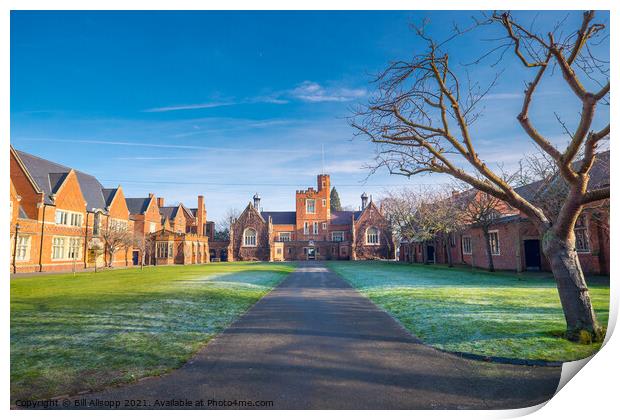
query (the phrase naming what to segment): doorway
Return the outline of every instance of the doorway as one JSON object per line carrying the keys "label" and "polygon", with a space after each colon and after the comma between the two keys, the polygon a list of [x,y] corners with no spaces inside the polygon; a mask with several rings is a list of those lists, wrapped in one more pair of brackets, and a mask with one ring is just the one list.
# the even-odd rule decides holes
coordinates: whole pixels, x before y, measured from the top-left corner
{"label": "doorway", "polygon": [[134,266],[139,264],[139,251],[133,251],[132,258],[133,264]]}
{"label": "doorway", "polygon": [[435,263],[435,247],[432,245],[428,245],[427,248],[427,262],[430,263]]}
{"label": "doorway", "polygon": [[541,264],[540,241],[537,239],[533,239],[531,240],[524,240],[524,244],[525,262],[526,270],[533,270],[537,271],[541,270]]}
{"label": "doorway", "polygon": [[315,260],[316,258],[316,251],[314,247],[309,247],[307,251],[307,259],[310,260]]}

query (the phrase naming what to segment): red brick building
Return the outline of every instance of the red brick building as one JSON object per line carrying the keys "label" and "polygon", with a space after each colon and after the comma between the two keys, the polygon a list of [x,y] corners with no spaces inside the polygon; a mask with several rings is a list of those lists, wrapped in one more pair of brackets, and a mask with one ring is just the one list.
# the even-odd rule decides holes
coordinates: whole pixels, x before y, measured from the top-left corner
{"label": "red brick building", "polygon": [[387,259],[394,258],[394,247],[388,223],[374,203],[363,193],[361,211],[330,211],[330,178],[328,174],[317,175],[317,190],[312,187],[305,190],[297,190],[295,196],[295,211],[262,211],[260,195],[256,194],[248,205],[231,227],[228,248],[228,260],[240,260],[280,261],[287,260],[364,259]]}
{"label": "red brick building", "polygon": [[10,148],[11,202],[11,221],[12,269],[17,272],[77,270],[94,266],[96,263],[100,266],[111,259],[113,266],[126,266],[130,264],[126,249],[116,251],[113,256],[103,252],[93,254],[92,249],[101,249],[101,231],[111,223],[120,224],[133,231],[133,223],[129,218],[121,187],[107,190],[92,176],[65,166]]}
{"label": "red brick building", "polygon": [[[550,266],[542,252],[540,235],[535,226],[525,215],[502,202],[497,209],[500,216],[494,220],[489,230],[493,262],[496,269],[521,271],[530,270],[550,271]],[[582,268],[585,273],[609,275],[610,250],[609,221],[608,202],[590,203],[582,212],[575,228],[576,246]],[[451,236],[449,246],[453,262],[484,268],[488,267],[488,259],[482,227],[475,225],[469,225],[462,231]],[[425,246],[430,263],[446,263],[448,260],[444,246],[440,246],[438,240],[410,244],[403,240],[400,245],[399,261],[423,262]],[[609,151],[597,154],[597,160],[591,171],[590,188],[598,188],[609,185]],[[539,188],[545,188],[542,182],[536,182],[517,189],[518,193],[527,199],[532,199]]]}
{"label": "red brick building", "polygon": [[[106,188],[93,176],[15,149],[10,147],[10,221],[11,271],[18,272],[70,271],[109,265],[113,267],[125,267],[140,264],[142,249],[135,246],[136,238],[149,239],[147,264],[162,264],[177,263],[184,264],[207,263],[209,259],[206,212],[203,195],[198,197],[198,206],[191,210],[182,205],[161,208],[152,193],[146,198],[126,198],[121,186],[114,188]],[[105,247],[105,238],[111,229],[129,233],[126,240],[110,254]]]}

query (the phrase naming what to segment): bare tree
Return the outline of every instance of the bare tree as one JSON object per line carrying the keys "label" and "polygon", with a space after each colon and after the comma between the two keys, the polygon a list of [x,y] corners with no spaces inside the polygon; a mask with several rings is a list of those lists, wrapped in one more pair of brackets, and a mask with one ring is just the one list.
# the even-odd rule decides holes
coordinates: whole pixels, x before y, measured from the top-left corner
{"label": "bare tree", "polygon": [[225,241],[230,239],[230,228],[234,221],[238,218],[241,213],[238,209],[230,207],[226,211],[224,217],[217,222],[215,228],[215,235],[214,233],[215,240],[221,241]]}
{"label": "bare tree", "polygon": [[413,250],[414,242],[419,236],[420,226],[416,218],[422,197],[420,193],[408,188],[391,191],[386,191],[381,199],[381,208],[384,215],[388,221],[392,230],[398,241],[404,240],[408,242],[409,260],[415,263],[417,258],[416,254]]}
{"label": "bare tree", "polygon": [[[453,267],[452,254],[450,249],[455,233],[462,229],[463,223],[462,210],[459,202],[450,189],[441,189],[441,190],[427,193],[419,206],[417,220],[420,226],[419,237],[425,241],[433,241],[444,253],[449,267]],[[425,263],[428,263],[428,255],[425,254]]]}
{"label": "bare tree", "polygon": [[153,255],[154,251],[155,243],[155,236],[152,234],[145,234],[143,235],[135,236],[133,242],[133,248],[138,250],[140,254],[140,266],[142,270],[145,264],[146,255]]}
{"label": "bare tree", "polygon": [[103,242],[105,253],[104,251],[104,256],[106,259],[106,267],[112,267],[114,253],[122,249],[126,249],[133,245],[133,233],[125,226],[119,223],[108,223],[107,226],[101,229],[100,236]]}
{"label": "bare tree", "polygon": [[[605,24],[594,22],[595,12],[585,12],[578,28],[562,36],[559,25],[542,35],[516,21],[510,13],[494,13],[483,24],[497,26],[505,35],[501,45],[494,50],[503,54],[510,52],[532,78],[525,89],[521,111],[516,118],[525,132],[557,165],[561,176],[569,187],[557,217],[553,218],[539,206],[523,197],[479,156],[470,127],[480,115],[476,107],[500,75],[489,82],[488,88],[481,88],[478,84],[464,82],[451,61],[448,51],[449,41],[437,43],[421,29],[416,30],[428,47],[410,60],[393,62],[376,80],[377,89],[366,108],[360,109],[351,122],[357,133],[378,145],[375,170],[384,166],[390,173],[408,176],[425,173],[447,174],[511,205],[529,217],[541,234],[543,251],[549,260],[557,285],[567,325],[566,338],[583,342],[603,340],[603,332],[597,321],[575,247],[574,225],[584,205],[609,198],[609,186],[588,190],[588,182],[599,142],[610,133],[610,125],[595,130],[592,123],[599,103],[607,104],[610,89],[608,64],[594,54],[596,42],[607,42]],[[557,68],[565,81],[565,93],[575,98],[581,105],[581,111],[574,121],[575,129],[567,134],[568,144],[561,150],[536,127],[528,115],[536,91],[548,70],[553,67]],[[573,165],[581,150],[584,156],[579,165]]]}
{"label": "bare tree", "polygon": [[92,238],[88,240],[87,246],[88,250],[93,259],[95,272],[97,272],[97,263],[98,257],[104,253],[104,248],[99,238]]}
{"label": "bare tree", "polygon": [[503,215],[500,209],[506,206],[503,201],[489,194],[475,190],[469,190],[460,194],[461,206],[465,220],[470,224],[480,227],[483,233],[488,264],[488,270],[491,272],[495,271],[489,231],[491,226],[499,216]]}

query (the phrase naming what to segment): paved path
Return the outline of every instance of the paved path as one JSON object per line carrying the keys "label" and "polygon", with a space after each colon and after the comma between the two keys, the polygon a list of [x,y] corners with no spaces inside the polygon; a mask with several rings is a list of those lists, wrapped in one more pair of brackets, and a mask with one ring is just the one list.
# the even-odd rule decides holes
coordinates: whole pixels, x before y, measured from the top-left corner
{"label": "paved path", "polygon": [[513,366],[467,360],[437,351],[421,344],[389,316],[352,288],[341,278],[318,263],[301,266],[227,330],[214,339],[191,361],[181,368],[163,377],[150,378],[132,385],[109,389],[83,398],[118,399],[144,399],[151,405],[156,399],[227,400],[273,400],[273,409],[346,409],[515,408],[537,404],[551,397],[559,381],[561,368]]}

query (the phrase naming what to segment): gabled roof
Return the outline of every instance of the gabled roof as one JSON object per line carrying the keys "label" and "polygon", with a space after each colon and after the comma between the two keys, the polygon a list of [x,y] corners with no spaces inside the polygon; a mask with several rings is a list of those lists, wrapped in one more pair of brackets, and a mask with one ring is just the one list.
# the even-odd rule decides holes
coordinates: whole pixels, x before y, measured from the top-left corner
{"label": "gabled roof", "polygon": [[162,206],[164,207],[159,207],[160,214],[165,218],[169,219],[173,219],[176,217],[178,210],[180,206]]}
{"label": "gabled roof", "polygon": [[332,224],[339,225],[351,225],[352,216],[357,221],[362,213],[362,211],[332,211],[330,220]]}
{"label": "gabled roof", "polygon": [[[590,177],[588,185],[588,190],[596,189],[610,185],[610,151],[608,150],[597,154],[593,165],[589,173]],[[529,201],[535,200],[539,193],[540,193],[556,180],[554,179],[549,182],[543,180],[539,180],[514,189],[515,191],[525,199]],[[573,167],[578,168],[581,166],[582,160],[573,163]]]}
{"label": "gabled roof", "polygon": [[266,211],[268,212],[262,211],[264,212],[260,212],[261,215],[266,222],[271,216],[273,224],[288,225],[296,225],[296,211]]}
{"label": "gabled roof", "polygon": [[[71,168],[49,161],[19,150],[14,150],[19,158],[40,190],[44,192],[44,199],[46,204],[53,204],[50,197],[62,183],[67,174],[71,171]],[[75,171],[83,195],[87,203],[87,209],[91,210],[95,208],[104,209],[106,206],[102,191],[103,187],[94,176],[79,171]]]}
{"label": "gabled roof", "polygon": [[102,192],[106,206],[110,206],[118,189],[119,188],[115,188],[107,189],[109,188],[105,188],[101,190],[103,191]]}
{"label": "gabled roof", "polygon": [[66,172],[62,173],[52,173],[48,174],[48,176],[50,184],[51,193],[55,194],[56,193],[57,193],[60,187],[68,176],[69,172]]}
{"label": "gabled roof", "polygon": [[147,211],[151,198],[150,196],[145,198],[126,198],[126,203],[129,210],[130,214],[143,214]]}

